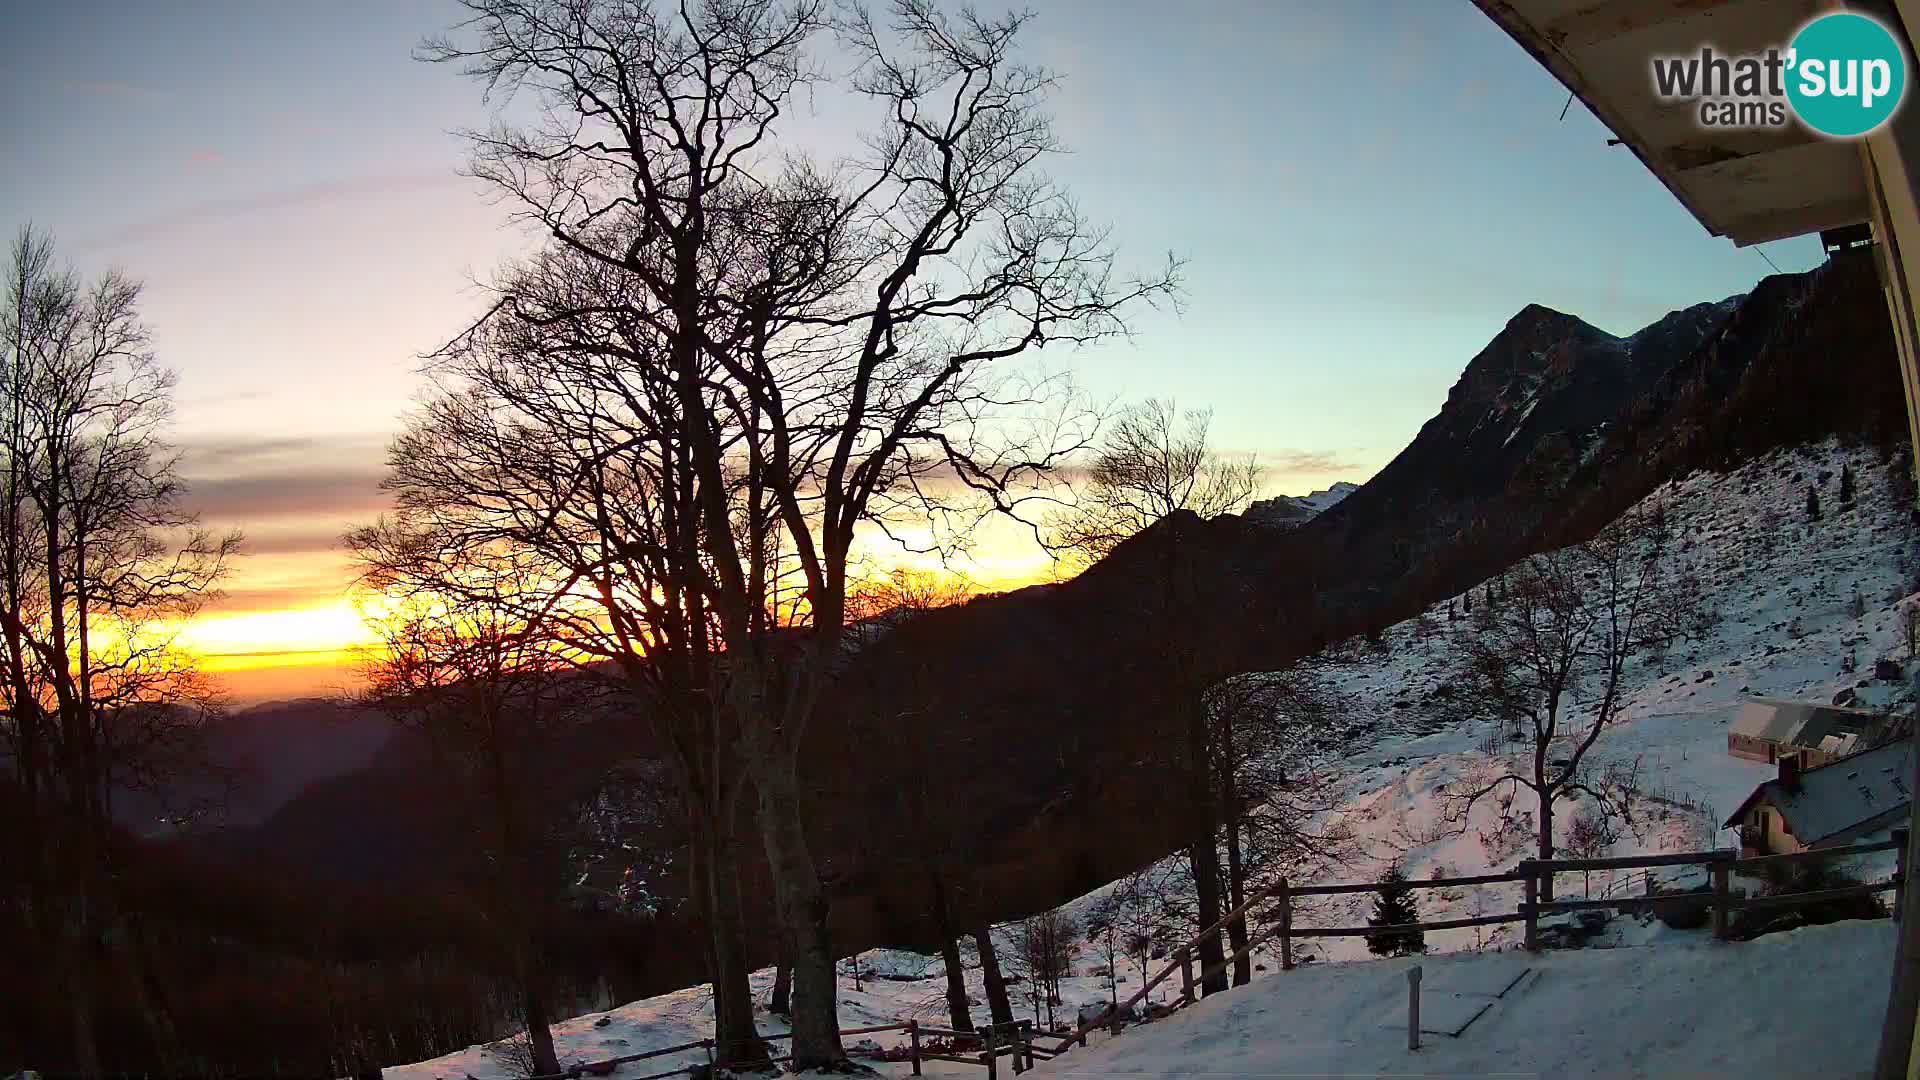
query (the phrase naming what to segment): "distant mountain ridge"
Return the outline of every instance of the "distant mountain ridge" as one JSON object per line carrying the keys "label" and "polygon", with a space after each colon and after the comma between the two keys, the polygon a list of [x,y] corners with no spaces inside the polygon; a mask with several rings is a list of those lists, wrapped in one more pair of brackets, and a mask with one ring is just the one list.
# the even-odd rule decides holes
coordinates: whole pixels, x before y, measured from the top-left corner
{"label": "distant mountain ridge", "polygon": [[303,698],[262,703],[216,716],[200,733],[207,770],[166,793],[128,791],[115,794],[115,819],[134,832],[151,835],[168,830],[164,819],[187,807],[199,807],[201,827],[253,826],[265,821],[314,784],[367,769],[389,743],[395,727],[388,718],[332,698]]}
{"label": "distant mountain ridge", "polygon": [[1339,503],[1349,495],[1359,490],[1361,485],[1340,480],[1327,489],[1317,490],[1303,496],[1279,496],[1254,502],[1241,514],[1246,520],[1259,524],[1277,527],[1294,527],[1311,520]]}

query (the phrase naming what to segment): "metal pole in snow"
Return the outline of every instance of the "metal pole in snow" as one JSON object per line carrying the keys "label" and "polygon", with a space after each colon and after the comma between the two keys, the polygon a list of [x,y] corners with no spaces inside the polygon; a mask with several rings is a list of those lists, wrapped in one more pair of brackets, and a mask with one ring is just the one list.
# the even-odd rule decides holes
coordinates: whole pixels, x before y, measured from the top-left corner
{"label": "metal pole in snow", "polygon": [[1420,965],[1414,965],[1407,972],[1409,991],[1408,1050],[1417,1051],[1420,1047],[1420,987],[1422,976],[1422,969]]}

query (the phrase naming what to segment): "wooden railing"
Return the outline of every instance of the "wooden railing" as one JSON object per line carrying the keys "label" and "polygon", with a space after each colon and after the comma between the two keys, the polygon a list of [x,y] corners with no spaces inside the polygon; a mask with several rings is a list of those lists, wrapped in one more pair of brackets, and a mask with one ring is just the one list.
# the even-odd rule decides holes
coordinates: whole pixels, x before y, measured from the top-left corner
{"label": "wooden railing", "polygon": [[[997,1060],[1002,1057],[1011,1057],[1016,1074],[1032,1067],[1038,1057],[1053,1055],[1035,1044],[1030,1020],[991,1026],[985,1031],[965,1032],[920,1024],[916,1019],[893,1023],[839,1030],[841,1037],[900,1031],[907,1034],[908,1061],[914,1076],[922,1075],[923,1061],[940,1060],[985,1067],[990,1080],[997,1077]],[[690,1074],[700,1069],[746,1068],[764,1063],[777,1064],[791,1060],[791,1055],[772,1055],[760,1061],[728,1062],[715,1060],[716,1040],[703,1039],[598,1061],[579,1063],[559,1072],[533,1076],[527,1080],[576,1080],[581,1077],[611,1074],[618,1066],[699,1050],[704,1051],[707,1061],[622,1080],[658,1080]],[[984,1045],[978,1054],[944,1053],[923,1049],[922,1038],[973,1039]],[[791,1032],[760,1035],[759,1040],[770,1044],[792,1039]]]}
{"label": "wooden railing", "polygon": [[[1726,850],[1588,859],[1524,860],[1504,873],[1407,881],[1400,886],[1412,890],[1467,887],[1522,882],[1523,898],[1515,911],[1398,925],[1390,929],[1425,932],[1522,922],[1525,948],[1538,950],[1541,916],[1592,910],[1645,911],[1669,905],[1708,905],[1714,937],[1727,938],[1733,911],[1837,900],[1894,890],[1893,918],[1900,919],[1907,866],[1906,830],[1896,828],[1890,841],[1744,858]],[[1385,885],[1373,882],[1293,886],[1283,878],[1253,894],[1173,953],[1169,963],[1123,1003],[1081,1021],[1052,1046],[1037,1041],[1032,1021],[1019,1021],[972,1033],[922,1025],[914,1021],[841,1030],[843,1036],[906,1031],[912,1074],[919,1077],[924,1060],[943,1060],[985,1067],[989,1080],[997,1080],[999,1058],[1010,1057],[1016,1074],[1087,1042],[1091,1032],[1105,1027],[1117,1031],[1157,987],[1178,971],[1182,988],[1172,1007],[1178,1009],[1198,1001],[1197,988],[1277,938],[1283,971],[1294,968],[1293,941],[1304,938],[1367,937],[1382,932],[1376,927],[1293,927],[1294,898],[1379,892]],[[1560,874],[1608,870],[1630,870],[1699,865],[1709,870],[1712,892],[1542,901],[1542,884]],[[1896,872],[1886,881],[1797,893],[1747,896],[1732,893],[1732,875],[1890,851],[1897,851]],[[576,1066],[530,1080],[563,1080],[610,1073],[620,1065],[703,1049],[710,1069],[738,1063],[714,1061],[715,1040],[707,1039]],[[1271,922],[1246,934],[1246,944],[1195,977],[1192,958],[1205,942],[1226,936],[1228,929],[1266,902],[1274,904]],[[984,1046],[977,1055],[923,1051],[921,1038],[979,1039]],[[627,1080],[660,1080],[689,1073],[702,1066],[684,1066]],[[788,1040],[790,1033],[760,1036],[766,1043]],[[775,1064],[789,1057],[770,1057]]]}
{"label": "wooden railing", "polygon": [[[1893,917],[1900,918],[1907,851],[1905,829],[1895,829],[1891,840],[1871,844],[1817,849],[1788,854],[1740,858],[1737,851],[1720,850],[1590,859],[1523,860],[1507,873],[1407,881],[1400,886],[1411,890],[1479,886],[1521,881],[1524,895],[1515,911],[1405,924],[1392,929],[1424,932],[1522,922],[1525,948],[1538,950],[1541,916],[1589,910],[1639,911],[1692,902],[1708,906],[1714,937],[1727,938],[1733,911],[1820,902],[1894,891]],[[1283,971],[1293,969],[1293,940],[1303,938],[1368,937],[1382,932],[1377,927],[1293,927],[1294,898],[1379,892],[1385,886],[1378,882],[1293,886],[1284,878],[1258,892],[1175,951],[1169,964],[1122,1004],[1109,1007],[1065,1037],[1056,1052],[1087,1043],[1089,1032],[1099,1028],[1118,1029],[1155,988],[1177,971],[1182,975],[1180,994],[1171,1007],[1178,1009],[1197,1001],[1196,986],[1231,966],[1260,946],[1278,941]],[[1896,872],[1886,881],[1809,892],[1748,896],[1732,894],[1729,878],[1734,874],[1890,851],[1898,852]],[[1707,867],[1712,883],[1711,893],[1631,896],[1573,900],[1542,900],[1542,884],[1560,874],[1601,870],[1644,869],[1693,865]],[[1218,964],[1207,966],[1196,982],[1191,958],[1200,947],[1267,900],[1274,902],[1274,918],[1266,929],[1246,934],[1246,944]]]}

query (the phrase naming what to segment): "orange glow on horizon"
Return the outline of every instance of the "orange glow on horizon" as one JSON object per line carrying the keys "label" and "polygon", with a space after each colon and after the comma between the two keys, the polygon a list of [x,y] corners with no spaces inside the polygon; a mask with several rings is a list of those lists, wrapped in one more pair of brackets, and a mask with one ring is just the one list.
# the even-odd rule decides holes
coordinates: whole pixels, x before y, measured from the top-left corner
{"label": "orange glow on horizon", "polygon": [[[365,598],[349,595],[352,570],[340,552],[326,552],[297,557],[286,555],[240,559],[230,584],[238,594],[265,591],[296,582],[295,590],[310,597],[287,604],[235,610],[216,603],[180,631],[177,645],[198,658],[200,668],[225,687],[236,704],[336,693],[359,683],[361,651],[379,640],[366,621]],[[1056,568],[1023,525],[991,519],[975,529],[966,553],[949,563],[934,555],[910,552],[876,536],[855,545],[855,576],[884,576],[898,570],[931,577],[963,580],[977,596],[1060,580]],[[908,534],[907,539],[917,545],[930,543],[932,536]]]}

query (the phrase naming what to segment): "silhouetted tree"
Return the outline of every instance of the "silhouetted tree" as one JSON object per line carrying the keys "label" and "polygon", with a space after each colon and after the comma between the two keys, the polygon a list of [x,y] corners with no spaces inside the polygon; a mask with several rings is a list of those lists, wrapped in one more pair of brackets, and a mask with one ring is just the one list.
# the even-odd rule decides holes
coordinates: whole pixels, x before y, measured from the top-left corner
{"label": "silhouetted tree", "polygon": [[1855,499],[1855,478],[1850,463],[1844,463],[1839,482],[1839,504],[1844,509],[1853,507]]}
{"label": "silhouetted tree", "polygon": [[[945,796],[927,781],[943,772],[936,732],[952,719],[940,712],[947,688],[927,681],[918,670],[909,672],[896,699],[901,714],[883,728],[884,767],[899,780],[894,786],[897,814],[893,822],[902,841],[893,844],[903,874],[925,879],[945,972],[950,1023],[954,1030],[971,1032],[973,1027],[959,943],[962,923],[954,910],[960,892],[955,879],[971,867],[972,837],[963,804]],[[974,592],[963,577],[901,569],[866,577],[848,593],[849,618],[871,621],[866,629],[879,631],[937,608],[965,602]]]}
{"label": "silhouetted tree", "polygon": [[6,474],[0,497],[0,743],[20,792],[19,818],[8,825],[28,926],[50,955],[21,962],[51,979],[47,992],[70,1014],[72,1039],[63,1069],[90,1076],[102,1073],[101,1008],[111,978],[128,987],[151,1038],[150,1057],[170,1069],[179,1051],[166,1003],[150,984],[135,913],[125,907],[112,800],[129,789],[163,796],[182,773],[203,765],[198,736],[218,702],[175,639],[214,591],[239,543],[238,534],[213,535],[185,510],[176,454],[165,441],[176,377],[157,362],[139,312],[141,285],[115,272],[90,283],[55,265],[52,241],[29,227],[13,243],[0,310],[5,366],[0,372],[0,451]]}
{"label": "silhouetted tree", "polygon": [[1375,893],[1374,910],[1367,925],[1375,929],[1367,935],[1368,949],[1378,956],[1401,956],[1419,954],[1426,952],[1424,931],[1417,928],[1397,929],[1419,923],[1419,912],[1409,882],[1401,866],[1395,862],[1380,879],[1381,888]]}
{"label": "silhouetted tree", "polygon": [[[1203,410],[1180,411],[1173,401],[1150,400],[1123,410],[1111,425],[1069,506],[1048,518],[1045,543],[1067,570],[1097,562],[1124,540],[1180,511],[1208,518],[1243,507],[1257,488],[1259,471],[1254,459],[1230,459],[1212,450],[1208,436],[1211,414]],[[1189,792],[1193,829],[1187,849],[1201,924],[1210,925],[1224,913],[1218,847],[1217,784],[1210,773],[1209,723],[1202,697],[1205,687],[1196,676],[1196,650],[1203,648],[1204,629],[1191,621],[1192,566],[1176,542],[1168,542],[1151,586],[1158,603],[1149,617],[1166,629],[1169,693],[1182,717],[1184,739],[1177,754],[1184,790]],[[1199,945],[1205,994],[1228,988],[1221,937],[1212,935]]]}
{"label": "silhouetted tree", "polygon": [[994,941],[992,927],[982,926],[973,932],[973,943],[982,968],[983,984],[988,1001],[991,1019],[994,1024],[1007,1024],[1013,1021],[1010,998]]}
{"label": "silhouetted tree", "polygon": [[[853,8],[832,28],[856,72],[844,86],[877,123],[862,160],[834,170],[807,163],[782,130],[818,70],[808,48],[830,25],[820,0],[715,0],[676,5],[607,0],[469,0],[459,39],[429,43],[427,58],[460,64],[489,89],[516,90],[539,102],[530,125],[473,137],[473,168],[574,265],[537,298],[508,285],[489,317],[445,353],[470,378],[501,350],[564,331],[568,350],[539,349],[547,367],[500,413],[496,379],[474,407],[494,410],[510,436],[554,410],[585,409],[594,421],[556,457],[519,466],[560,492],[561,514],[513,521],[514,539],[562,528],[580,537],[560,576],[630,634],[656,592],[606,580],[609,561],[657,558],[676,590],[697,593],[703,648],[726,656],[705,697],[749,777],[778,920],[794,961],[793,1067],[840,1067],[829,892],[811,844],[799,758],[802,737],[845,652],[849,558],[857,532],[906,515],[956,537],[986,508],[1002,510],[1080,441],[1038,408],[1055,387],[1022,388],[993,373],[995,364],[1038,348],[1096,341],[1124,333],[1123,309],[1170,294],[1174,268],[1122,279],[1105,236],[1038,170],[1056,147],[1043,106],[1053,79],[1016,55],[1023,16],[948,15],[928,0],[899,0],[886,26]],[[635,552],[610,535],[601,506],[638,489],[693,517],[681,541]]]}
{"label": "silhouetted tree", "polygon": [[792,967],[783,957],[776,965],[776,973],[769,1004],[769,1012],[785,1017],[791,1013],[791,981]]}
{"label": "silhouetted tree", "polygon": [[360,702],[421,733],[436,756],[437,774],[474,828],[472,862],[482,869],[481,891],[502,927],[518,981],[530,1076],[560,1071],[549,1024],[551,1016],[542,922],[543,908],[564,879],[569,800],[562,792],[590,769],[558,769],[564,729],[580,722],[582,680],[564,678],[572,667],[543,625],[523,618],[527,594],[541,585],[511,563],[463,563],[457,586],[431,596],[418,591],[416,571],[393,569],[406,554],[380,546],[394,534],[364,529],[352,536],[363,571],[362,584],[377,603],[389,587],[406,596],[395,611],[368,620],[378,642],[367,651]]}
{"label": "silhouetted tree", "polygon": [[1821,508],[1817,490],[1813,485],[1809,484],[1806,494],[1805,509],[1806,521],[1815,523],[1821,519]]}

